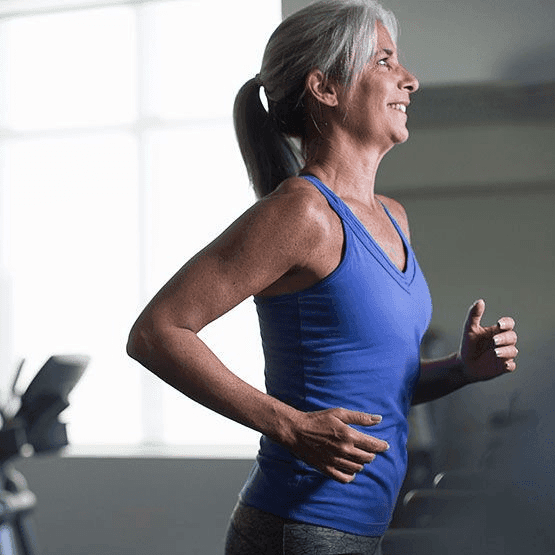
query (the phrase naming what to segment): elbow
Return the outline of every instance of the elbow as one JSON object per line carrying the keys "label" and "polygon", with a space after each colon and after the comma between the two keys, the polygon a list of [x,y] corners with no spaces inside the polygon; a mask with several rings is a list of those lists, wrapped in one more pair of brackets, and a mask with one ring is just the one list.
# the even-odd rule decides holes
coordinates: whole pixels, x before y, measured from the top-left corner
{"label": "elbow", "polygon": [[126,351],[129,356],[151,371],[155,371],[165,364],[177,354],[177,343],[182,342],[184,328],[177,327],[172,322],[156,313],[144,311],[139,317],[130,330],[126,347]]}
{"label": "elbow", "polygon": [[127,355],[146,367],[152,351],[152,334],[148,327],[138,321],[133,326],[129,334],[126,349]]}

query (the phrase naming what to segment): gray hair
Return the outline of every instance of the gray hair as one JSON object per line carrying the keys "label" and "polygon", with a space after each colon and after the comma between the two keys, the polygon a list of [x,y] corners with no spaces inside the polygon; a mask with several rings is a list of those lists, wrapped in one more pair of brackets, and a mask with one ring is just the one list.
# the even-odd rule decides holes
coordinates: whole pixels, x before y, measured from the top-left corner
{"label": "gray hair", "polygon": [[[306,108],[303,101],[305,93],[305,81],[309,72],[316,68],[339,84],[348,87],[373,55],[376,43],[376,25],[379,20],[388,31],[393,41],[397,41],[397,22],[395,16],[374,0],[318,0],[285,19],[272,34],[265,49],[260,74],[242,87],[235,100],[234,120],[237,137],[250,180],[258,197],[263,197],[275,189],[281,181],[296,174],[302,166],[302,154],[292,138],[305,139],[306,128],[305,124]],[[263,106],[259,96],[259,86],[263,86],[268,102],[268,112]]]}

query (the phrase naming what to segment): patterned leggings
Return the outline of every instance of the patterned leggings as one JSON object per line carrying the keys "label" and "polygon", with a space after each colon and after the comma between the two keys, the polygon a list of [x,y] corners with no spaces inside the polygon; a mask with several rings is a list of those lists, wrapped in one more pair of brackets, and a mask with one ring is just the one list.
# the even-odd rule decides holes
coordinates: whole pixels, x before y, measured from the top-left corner
{"label": "patterned leggings", "polygon": [[282,518],[239,503],[235,508],[232,514],[227,534],[225,555],[382,555],[381,548],[381,537],[368,537],[355,535],[324,527],[300,523]]}

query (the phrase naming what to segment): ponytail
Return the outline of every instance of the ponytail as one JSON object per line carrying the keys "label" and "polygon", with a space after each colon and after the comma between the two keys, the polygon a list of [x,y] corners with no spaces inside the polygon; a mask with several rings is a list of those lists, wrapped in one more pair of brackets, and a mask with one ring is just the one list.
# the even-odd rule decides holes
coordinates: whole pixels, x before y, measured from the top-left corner
{"label": "ponytail", "polygon": [[[267,112],[262,103],[259,95],[261,83],[258,77],[247,81],[239,91],[235,100],[233,114],[235,130],[240,149],[247,171],[249,179],[252,184],[257,197],[261,198],[272,192],[284,180],[296,174],[301,169],[301,156],[295,145],[283,130],[283,125],[272,115]],[[274,112],[270,103],[270,112]]]}
{"label": "ponytail", "polygon": [[[332,78],[341,85],[348,87],[373,55],[376,42],[376,23],[380,20],[387,29],[393,41],[397,40],[397,23],[394,15],[372,0],[317,0],[284,20],[271,35],[265,50],[260,71],[262,76],[249,80],[240,90],[235,100],[234,111],[235,131],[250,180],[258,197],[263,197],[273,191],[283,180],[296,174],[303,167],[300,149],[293,143],[293,138],[300,139],[304,151],[309,147],[306,143],[308,107],[304,101],[306,75],[316,67],[328,78]],[[268,112],[263,106],[259,96],[262,80],[268,103]]]}

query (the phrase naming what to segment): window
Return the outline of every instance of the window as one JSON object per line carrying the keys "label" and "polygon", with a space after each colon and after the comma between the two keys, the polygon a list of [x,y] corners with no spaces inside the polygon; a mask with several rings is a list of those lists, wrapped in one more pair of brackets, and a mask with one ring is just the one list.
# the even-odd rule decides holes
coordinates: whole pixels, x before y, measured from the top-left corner
{"label": "window", "polygon": [[[0,15],[0,207],[2,238],[0,244],[0,322],[11,322],[10,332],[0,337],[5,359],[27,358],[23,384],[50,354],[83,353],[91,355],[92,362],[72,395],[70,408],[64,413],[72,445],[108,444],[241,445],[255,447],[258,434],[215,415],[171,389],[125,356],[125,345],[129,328],[141,308],[159,287],[189,258],[225,228],[254,201],[233,132],[231,116],[234,97],[240,86],[258,71],[265,43],[280,19],[281,2],[252,0],[174,0],[161,2],[103,2],[101,6],[36,3],[36,11],[17,13],[18,2],[11,2]],[[249,300],[201,332],[202,337],[232,370],[257,387],[263,388],[263,363],[253,302]]]}

